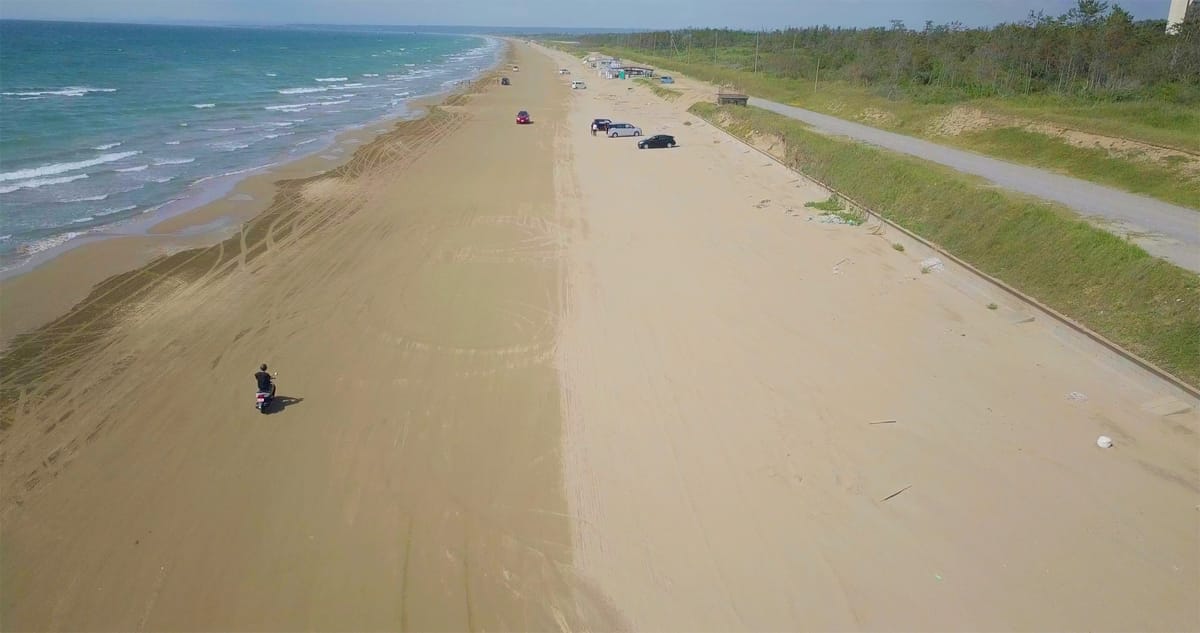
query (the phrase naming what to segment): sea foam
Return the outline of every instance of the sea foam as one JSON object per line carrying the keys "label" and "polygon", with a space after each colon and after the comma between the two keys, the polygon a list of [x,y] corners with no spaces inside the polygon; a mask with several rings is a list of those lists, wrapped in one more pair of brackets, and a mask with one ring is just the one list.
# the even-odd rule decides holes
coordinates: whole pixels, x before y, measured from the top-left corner
{"label": "sea foam", "polygon": [[0,194],[10,193],[22,189],[29,189],[68,183],[78,180],[88,178],[87,174],[80,174],[76,175],[62,177],[33,179],[17,182],[10,185],[0,186]]}
{"label": "sea foam", "polygon": [[301,94],[325,92],[330,89],[327,87],[297,87],[295,88],[291,88],[281,89],[277,91],[280,94],[290,95],[293,94]]}
{"label": "sea foam", "polygon": [[62,163],[54,163],[31,168],[0,173],[0,182],[40,177],[54,175],[86,168],[106,163],[118,161],[139,154],[139,150],[104,154],[92,159]]}
{"label": "sea foam", "polygon": [[85,202],[102,201],[108,198],[108,194],[101,194],[101,195],[85,197],[66,199],[59,201],[62,203],[70,203]]}
{"label": "sea foam", "polygon": [[33,97],[44,96],[58,96],[79,97],[91,93],[110,93],[118,91],[114,88],[97,88],[70,86],[65,88],[12,92],[4,92],[0,94],[7,96]]}

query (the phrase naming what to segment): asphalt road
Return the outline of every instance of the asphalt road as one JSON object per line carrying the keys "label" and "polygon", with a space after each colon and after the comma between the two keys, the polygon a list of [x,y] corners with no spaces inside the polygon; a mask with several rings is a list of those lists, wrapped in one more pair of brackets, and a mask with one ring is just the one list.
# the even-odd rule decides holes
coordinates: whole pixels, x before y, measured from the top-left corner
{"label": "asphalt road", "polygon": [[831,116],[751,96],[749,104],[805,122],[819,131],[846,136],[894,151],[915,156],[984,178],[1003,188],[1062,204],[1115,233],[1132,236],[1135,241],[1149,252],[1190,270],[1200,272],[1200,211],[1035,168],[1012,163],[855,123]]}

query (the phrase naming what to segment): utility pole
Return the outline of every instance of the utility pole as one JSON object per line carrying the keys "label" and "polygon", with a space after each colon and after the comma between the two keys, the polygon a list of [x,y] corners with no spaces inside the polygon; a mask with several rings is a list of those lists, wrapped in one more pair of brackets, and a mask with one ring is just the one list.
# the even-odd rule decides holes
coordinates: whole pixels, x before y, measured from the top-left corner
{"label": "utility pole", "polygon": [[761,34],[761,30],[756,33],[756,44],[755,55],[754,68],[753,73],[756,73],[757,71],[759,52],[759,43]]}
{"label": "utility pole", "polygon": [[819,79],[820,61],[820,57],[818,57],[817,62],[816,71],[814,79],[814,94],[817,92]]}

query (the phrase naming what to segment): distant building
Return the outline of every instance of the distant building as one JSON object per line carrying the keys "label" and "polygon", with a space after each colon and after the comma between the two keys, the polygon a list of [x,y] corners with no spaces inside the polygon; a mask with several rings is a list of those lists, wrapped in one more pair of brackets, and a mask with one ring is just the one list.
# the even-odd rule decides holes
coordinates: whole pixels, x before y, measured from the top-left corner
{"label": "distant building", "polygon": [[641,77],[651,77],[655,74],[652,68],[633,66],[622,66],[617,70],[624,70],[628,76]]}
{"label": "distant building", "polygon": [[1189,6],[1194,0],[1172,0],[1170,6],[1167,21],[1167,33],[1173,33],[1184,20]]}

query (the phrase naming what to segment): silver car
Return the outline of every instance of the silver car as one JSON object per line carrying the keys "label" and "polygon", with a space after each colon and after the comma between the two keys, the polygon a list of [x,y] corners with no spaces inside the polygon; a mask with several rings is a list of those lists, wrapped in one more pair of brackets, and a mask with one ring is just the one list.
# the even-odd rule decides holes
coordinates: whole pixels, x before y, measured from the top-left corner
{"label": "silver car", "polygon": [[607,132],[609,137],[638,136],[642,136],[642,130],[639,128],[627,123],[613,123],[609,125]]}

